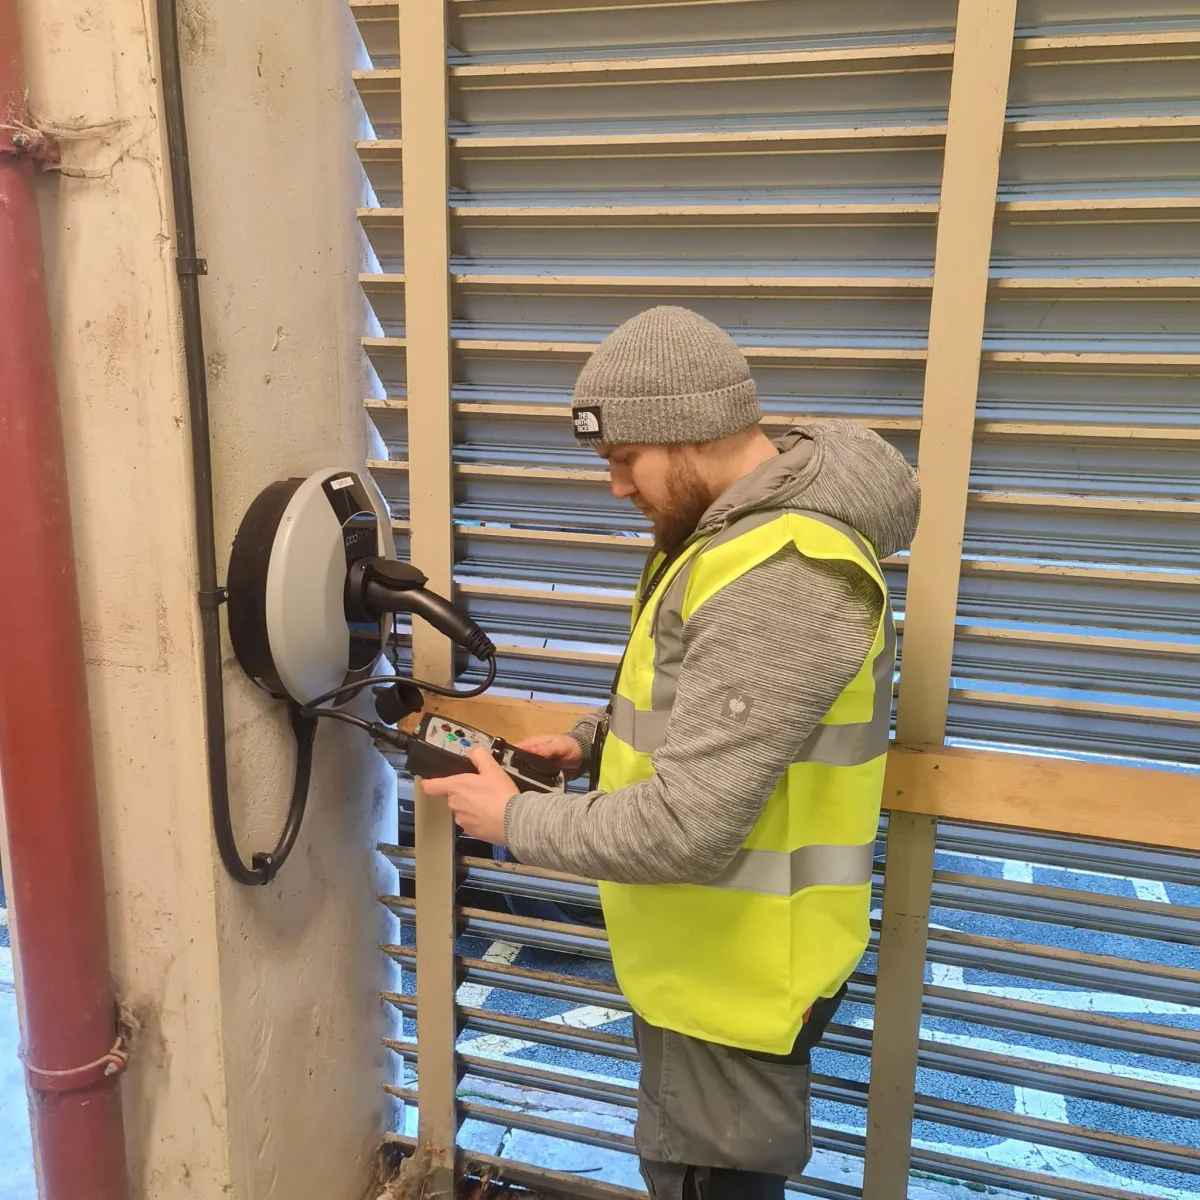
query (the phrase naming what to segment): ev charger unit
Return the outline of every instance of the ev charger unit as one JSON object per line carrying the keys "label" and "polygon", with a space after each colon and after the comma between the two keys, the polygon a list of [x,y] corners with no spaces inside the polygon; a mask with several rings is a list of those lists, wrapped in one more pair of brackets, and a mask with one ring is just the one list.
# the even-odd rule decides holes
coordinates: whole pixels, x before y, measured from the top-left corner
{"label": "ev charger unit", "polygon": [[[327,467],[309,476],[273,482],[260,493],[246,513],[232,547],[226,587],[230,638],[239,664],[256,684],[287,705],[297,743],[296,776],[288,819],[274,851],[252,855],[255,882],[270,883],[296,842],[307,797],[317,719],[333,719],[364,729],[394,763],[398,752],[412,774],[427,778],[475,771],[468,754],[484,746],[522,790],[556,791],[565,785],[556,764],[477,730],[428,713],[410,735],[394,725],[424,707],[423,692],[458,698],[476,697],[493,684],[496,669],[494,643],[462,609],[426,588],[426,577],[412,565],[398,561],[386,503],[372,479],[351,471]],[[417,615],[487,666],[484,682],[468,690],[446,688],[396,673],[377,673],[393,638],[396,614]],[[348,700],[366,688],[374,688],[375,721],[345,710]],[[232,844],[221,848],[239,861],[227,813],[214,824]]]}

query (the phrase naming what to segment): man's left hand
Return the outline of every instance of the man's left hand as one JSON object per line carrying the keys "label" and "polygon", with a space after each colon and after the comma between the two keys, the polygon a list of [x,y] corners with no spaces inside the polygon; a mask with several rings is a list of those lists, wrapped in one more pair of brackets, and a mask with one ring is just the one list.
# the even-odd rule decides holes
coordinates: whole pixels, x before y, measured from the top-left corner
{"label": "man's left hand", "polygon": [[478,774],[467,773],[422,781],[422,790],[429,796],[441,796],[445,798],[457,824],[467,835],[499,845],[504,845],[504,815],[509,802],[520,790],[484,748],[477,748],[469,754]]}

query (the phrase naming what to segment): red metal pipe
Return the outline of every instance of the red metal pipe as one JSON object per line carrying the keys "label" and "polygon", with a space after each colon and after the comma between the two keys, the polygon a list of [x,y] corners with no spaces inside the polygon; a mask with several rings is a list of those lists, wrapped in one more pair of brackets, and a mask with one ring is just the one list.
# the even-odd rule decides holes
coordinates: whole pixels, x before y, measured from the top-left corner
{"label": "red metal pipe", "polygon": [[117,1041],[82,638],[61,421],[58,407],[35,187],[35,159],[43,149],[27,118],[15,0],[0,0],[0,773],[11,866],[7,887],[17,935],[24,1020],[23,1050],[30,1086],[33,1138],[44,1200],[127,1200],[124,1140],[118,1081],[124,1057],[110,1056]]}

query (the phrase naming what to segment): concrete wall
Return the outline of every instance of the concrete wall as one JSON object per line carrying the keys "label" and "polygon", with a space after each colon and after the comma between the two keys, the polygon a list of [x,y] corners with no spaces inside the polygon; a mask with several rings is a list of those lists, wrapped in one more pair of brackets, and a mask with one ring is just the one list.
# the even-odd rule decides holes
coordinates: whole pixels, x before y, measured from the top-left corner
{"label": "concrete wall", "polygon": [[[124,1092],[134,1197],[358,1200],[382,1122],[378,942],[385,918],[376,900],[376,835],[390,824],[391,776],[355,730],[321,729],[308,816],[296,853],[274,886],[250,891],[226,879],[211,836],[204,758],[186,395],[183,382],[170,197],[158,93],[152,4],[131,0],[23,0],[22,24],[33,111],[63,141],[63,170],[42,179],[43,222],[79,565],[116,979],[144,1026]],[[214,433],[218,540],[224,557],[243,510],[263,484],[322,465],[361,463],[363,451],[354,126],[348,86],[354,37],[347,6],[318,0],[247,4],[234,0],[182,0],[189,126],[200,251],[210,264],[202,287]],[[293,764],[284,713],[242,679],[226,643],[228,723],[235,817],[244,854],[273,845],[285,809]]]}

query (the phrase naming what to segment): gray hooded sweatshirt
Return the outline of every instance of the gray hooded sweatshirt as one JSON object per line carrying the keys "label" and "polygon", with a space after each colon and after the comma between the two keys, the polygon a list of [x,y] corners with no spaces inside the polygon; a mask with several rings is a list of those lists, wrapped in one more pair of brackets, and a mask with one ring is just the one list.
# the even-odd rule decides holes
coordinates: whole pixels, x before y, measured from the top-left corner
{"label": "gray hooded sweatshirt", "polygon": [[[622,883],[703,883],[721,875],[741,848],[781,775],[869,655],[880,615],[880,597],[872,581],[855,565],[808,560],[790,545],[721,589],[690,617],[683,630],[684,657],[665,741],[654,755],[654,776],[616,791],[573,795],[522,793],[509,803],[505,818],[505,837],[515,858],[526,864]],[[840,520],[867,538],[881,560],[910,545],[921,505],[915,474],[902,456],[874,433],[845,421],[827,421],[796,429],[778,442],[780,454],[736,482],[711,505],[698,526],[697,535],[711,535],[751,512],[767,508],[817,512]],[[737,722],[724,715],[731,689],[750,699],[748,709]],[[586,749],[601,713],[581,721],[574,734]]]}

